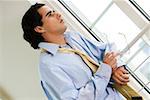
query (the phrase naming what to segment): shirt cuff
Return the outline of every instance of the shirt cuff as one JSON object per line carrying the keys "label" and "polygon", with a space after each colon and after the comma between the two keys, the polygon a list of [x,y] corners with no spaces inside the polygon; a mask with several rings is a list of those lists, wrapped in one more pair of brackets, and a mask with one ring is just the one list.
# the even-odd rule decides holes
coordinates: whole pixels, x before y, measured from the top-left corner
{"label": "shirt cuff", "polygon": [[125,65],[125,61],[124,63],[121,59],[117,59],[117,67],[119,67]]}
{"label": "shirt cuff", "polygon": [[112,72],[112,68],[107,64],[101,62],[100,66],[95,74],[95,76],[102,77],[107,78],[105,79],[110,79]]}

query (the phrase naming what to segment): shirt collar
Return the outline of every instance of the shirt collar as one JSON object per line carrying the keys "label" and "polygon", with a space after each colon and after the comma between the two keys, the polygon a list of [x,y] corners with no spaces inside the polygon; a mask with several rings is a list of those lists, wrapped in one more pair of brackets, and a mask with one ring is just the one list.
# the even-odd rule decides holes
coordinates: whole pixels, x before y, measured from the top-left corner
{"label": "shirt collar", "polygon": [[40,42],[38,46],[42,49],[44,49],[49,52],[53,55],[55,55],[56,54],[59,47],[59,45],[57,44],[45,42],[41,42],[41,44]]}
{"label": "shirt collar", "polygon": [[[44,49],[53,55],[55,55],[57,53],[58,49],[58,48],[62,47],[58,44],[51,43],[45,42],[40,42],[38,46],[42,49]],[[68,43],[70,44],[70,34],[67,32],[66,31],[64,35],[67,42]]]}

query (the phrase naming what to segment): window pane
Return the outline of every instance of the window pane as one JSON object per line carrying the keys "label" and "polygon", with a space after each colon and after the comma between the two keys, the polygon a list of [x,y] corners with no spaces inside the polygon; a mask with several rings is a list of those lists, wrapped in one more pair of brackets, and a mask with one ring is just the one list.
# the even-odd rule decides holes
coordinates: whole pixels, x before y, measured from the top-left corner
{"label": "window pane", "polygon": [[78,14],[77,15],[81,18],[86,22],[88,21],[89,23],[93,23],[96,19],[102,12],[112,0],[62,0],[65,1],[66,4],[69,5],[70,8],[73,9],[74,12]]}
{"label": "window pane", "polygon": [[150,0],[133,0],[136,1],[137,4],[150,16]]}
{"label": "window pane", "polygon": [[135,67],[132,67],[133,70],[135,70],[135,68],[141,64],[144,60],[150,56],[150,51],[149,53],[150,48],[142,39],[139,43],[139,41],[135,44],[137,45],[135,45],[131,48],[129,52],[130,52],[132,49],[133,53],[135,53],[135,50],[141,49],[134,55],[136,56],[133,57],[132,56],[135,54],[133,54],[128,53],[128,55],[133,55],[129,57],[131,57],[133,58],[130,58],[132,59],[128,58],[129,60],[127,63]]}
{"label": "window pane", "polygon": [[[141,39],[139,39],[127,52],[123,55],[122,59],[127,63],[129,63],[132,58],[138,53],[140,52],[145,45],[144,41]],[[142,42],[143,42],[143,43],[142,44]]]}
{"label": "window pane", "polygon": [[150,88],[150,83],[149,81],[148,87]]}
{"label": "window pane", "polygon": [[102,33],[105,33],[106,34],[103,34],[106,39],[107,40],[109,40],[106,42],[115,42],[113,43],[117,44],[118,49],[121,50],[128,45],[128,43],[132,41],[135,36],[140,32],[140,29],[125,15],[114,3],[111,7],[101,19],[96,25],[94,28],[98,29],[101,32],[101,33],[96,31],[94,32],[98,34],[97,35],[101,38],[101,34]]}
{"label": "window pane", "polygon": [[[150,81],[150,57],[141,65],[139,70],[137,70],[137,73],[139,73],[147,78],[148,81]],[[149,49],[150,49],[150,48],[149,47]]]}
{"label": "window pane", "polygon": [[135,74],[146,84],[149,80],[150,82],[150,46],[147,44],[141,39],[139,40],[138,40],[136,44],[135,44],[130,48],[129,53],[126,53],[122,58],[127,64],[134,73],[135,71]]}
{"label": "window pane", "polygon": [[150,95],[147,91],[146,92],[143,88],[139,93],[144,97],[143,100],[150,100]]}

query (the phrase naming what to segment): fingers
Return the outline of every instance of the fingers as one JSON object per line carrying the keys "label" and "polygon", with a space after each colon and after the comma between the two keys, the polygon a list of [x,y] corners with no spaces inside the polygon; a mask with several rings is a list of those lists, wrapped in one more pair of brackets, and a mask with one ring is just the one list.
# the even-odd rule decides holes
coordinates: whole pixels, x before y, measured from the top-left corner
{"label": "fingers", "polygon": [[129,75],[127,74],[123,74],[115,76],[121,81],[124,82],[129,82]]}
{"label": "fingers", "polygon": [[126,82],[124,82],[118,79],[117,77],[113,76],[112,78],[114,79],[116,83],[122,85],[126,84]]}
{"label": "fingers", "polygon": [[126,79],[126,81],[129,80],[129,74],[124,74],[119,76],[122,77],[124,79]]}
{"label": "fingers", "polygon": [[105,54],[106,59],[111,53],[112,52],[109,52]]}
{"label": "fingers", "polygon": [[107,57],[109,61],[110,61],[117,57],[118,55],[118,53],[112,52],[108,52],[105,56],[106,59]]}
{"label": "fingers", "polygon": [[116,81],[115,82],[122,85],[125,84],[127,84],[129,81],[129,77],[128,76],[124,76],[123,74],[123,76],[119,75],[120,76],[114,76],[113,74],[112,78]]}
{"label": "fingers", "polygon": [[117,61],[116,56],[117,58],[118,54],[119,53],[109,52],[104,56],[104,58],[103,62],[109,65],[113,68],[115,68],[117,65]]}
{"label": "fingers", "polygon": [[129,76],[128,71],[123,68],[125,67],[120,67],[113,73],[112,77],[115,81],[116,83],[120,84],[124,85],[122,84],[127,84],[129,81]]}
{"label": "fingers", "polygon": [[124,68],[123,66],[122,71],[124,74],[129,74],[129,72],[125,69]]}
{"label": "fingers", "polygon": [[124,74],[129,74],[129,72],[122,66],[122,67],[117,68]]}
{"label": "fingers", "polygon": [[110,65],[111,65],[113,69],[117,66],[117,60],[115,58],[110,61]]}

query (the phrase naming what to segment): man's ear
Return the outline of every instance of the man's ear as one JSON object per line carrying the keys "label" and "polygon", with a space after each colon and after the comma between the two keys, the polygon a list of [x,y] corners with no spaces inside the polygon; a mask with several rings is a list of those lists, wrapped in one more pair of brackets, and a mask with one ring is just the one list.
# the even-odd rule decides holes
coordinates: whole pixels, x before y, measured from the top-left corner
{"label": "man's ear", "polygon": [[45,31],[45,29],[41,26],[37,26],[33,29],[37,32],[40,33],[44,33]]}

